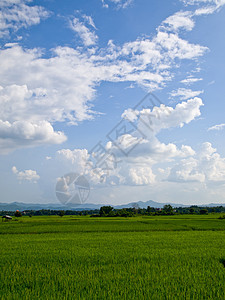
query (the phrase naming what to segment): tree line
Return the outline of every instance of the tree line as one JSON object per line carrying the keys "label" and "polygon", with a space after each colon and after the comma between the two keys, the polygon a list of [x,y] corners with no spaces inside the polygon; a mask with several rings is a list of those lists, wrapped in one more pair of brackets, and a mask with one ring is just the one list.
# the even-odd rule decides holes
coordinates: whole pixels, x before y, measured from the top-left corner
{"label": "tree line", "polygon": [[0,211],[0,216],[7,215],[18,217],[25,215],[32,217],[33,216],[60,215],[58,216],[71,215],[79,215],[95,217],[130,217],[140,215],[147,215],[158,216],[162,215],[197,214],[220,213],[225,213],[225,206],[206,207],[208,206],[198,206],[196,205],[188,207],[177,207],[175,208],[168,204],[161,208],[156,208],[148,206],[147,208],[141,208],[136,205],[135,207],[119,209],[116,209],[111,206],[103,206],[99,209],[83,210],[50,210],[46,209],[38,210],[34,210],[14,211],[3,211],[5,210]]}

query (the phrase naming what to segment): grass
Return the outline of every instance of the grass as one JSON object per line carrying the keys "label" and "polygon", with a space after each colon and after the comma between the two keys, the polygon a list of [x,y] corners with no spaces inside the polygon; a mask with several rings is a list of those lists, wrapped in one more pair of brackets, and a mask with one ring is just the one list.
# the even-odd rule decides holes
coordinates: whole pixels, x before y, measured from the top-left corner
{"label": "grass", "polygon": [[121,218],[97,218],[66,216],[62,218],[57,216],[41,217],[22,217],[18,221],[4,222],[0,223],[0,252],[1,256],[0,265],[0,299],[163,299],[225,299],[225,220],[219,220],[217,214],[205,216],[180,216]]}

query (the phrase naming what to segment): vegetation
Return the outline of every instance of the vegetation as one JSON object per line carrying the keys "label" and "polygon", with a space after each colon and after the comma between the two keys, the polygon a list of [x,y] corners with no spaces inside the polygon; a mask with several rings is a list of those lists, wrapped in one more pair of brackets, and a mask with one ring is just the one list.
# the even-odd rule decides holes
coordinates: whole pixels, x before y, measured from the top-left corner
{"label": "vegetation", "polygon": [[61,217],[63,217],[65,215],[65,211],[64,210],[60,210],[58,215]]}
{"label": "vegetation", "polygon": [[[81,216],[81,215],[85,216],[89,215],[95,217],[100,217],[98,216],[105,217],[131,217],[141,215],[150,215],[154,216],[167,215],[192,214],[196,214],[219,213],[225,213],[225,206],[209,207],[200,206],[182,207],[174,207],[174,208],[170,205],[165,205],[162,209],[148,206],[147,209],[136,206],[131,208],[115,209],[111,206],[104,206],[99,209],[83,210],[50,210],[46,209],[38,210],[25,210],[22,212],[16,211],[19,215],[18,216],[26,215],[31,216],[42,216],[46,215],[48,216],[61,215],[59,216],[68,215]],[[0,211],[0,216],[7,215],[15,215],[14,211]]]}
{"label": "vegetation", "polygon": [[15,217],[21,217],[22,215],[22,213],[18,210],[16,210],[15,215],[14,213]]}
{"label": "vegetation", "polygon": [[225,250],[225,220],[217,218],[224,214],[189,214],[187,215],[172,215],[152,216],[146,215],[127,218],[119,217],[115,218],[103,217],[90,218],[86,216],[35,216],[31,218],[24,216],[16,221],[8,222],[0,222],[0,242],[1,246],[0,275],[0,285],[1,299],[165,299],[225,299]]}

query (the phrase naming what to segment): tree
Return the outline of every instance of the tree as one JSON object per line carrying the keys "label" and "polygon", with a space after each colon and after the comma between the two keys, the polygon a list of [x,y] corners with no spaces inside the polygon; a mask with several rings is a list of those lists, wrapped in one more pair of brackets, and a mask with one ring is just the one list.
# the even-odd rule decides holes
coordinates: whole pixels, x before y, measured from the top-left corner
{"label": "tree", "polygon": [[165,213],[172,214],[173,212],[173,207],[172,206],[168,204],[169,205],[164,205],[163,210]]}
{"label": "tree", "polygon": [[153,207],[147,206],[146,213],[149,214],[154,213],[156,209]]}
{"label": "tree", "polygon": [[138,214],[139,207],[138,203],[133,203],[132,206],[133,213]]}
{"label": "tree", "polygon": [[14,213],[15,217],[22,217],[22,213],[18,210],[16,210],[15,215]]}
{"label": "tree", "polygon": [[65,213],[64,210],[60,210],[59,212],[59,216],[62,217],[66,214]]}
{"label": "tree", "polygon": [[151,212],[151,207],[149,206],[147,206],[147,210],[146,210],[149,215]]}
{"label": "tree", "polygon": [[100,209],[100,216],[107,216],[113,209],[113,207],[109,206],[102,206]]}
{"label": "tree", "polygon": [[190,214],[194,214],[195,211],[194,208],[190,208]]}
{"label": "tree", "polygon": [[206,209],[201,209],[200,212],[200,214],[207,214],[208,212],[208,210]]}

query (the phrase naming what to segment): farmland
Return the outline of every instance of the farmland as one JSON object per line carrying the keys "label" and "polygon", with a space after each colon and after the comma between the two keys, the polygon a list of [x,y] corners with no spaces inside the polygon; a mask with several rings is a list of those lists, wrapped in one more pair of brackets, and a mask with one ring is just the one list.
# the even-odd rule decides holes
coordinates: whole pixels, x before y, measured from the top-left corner
{"label": "farmland", "polygon": [[81,216],[39,216],[31,218],[24,216],[17,221],[5,222],[0,222],[0,252],[1,256],[0,265],[0,299],[7,299],[225,299],[225,269],[224,265],[225,257],[225,220],[218,219],[219,214],[210,214],[208,215],[161,216],[159,217],[147,216],[128,218],[93,218]]}

